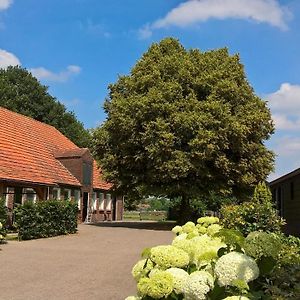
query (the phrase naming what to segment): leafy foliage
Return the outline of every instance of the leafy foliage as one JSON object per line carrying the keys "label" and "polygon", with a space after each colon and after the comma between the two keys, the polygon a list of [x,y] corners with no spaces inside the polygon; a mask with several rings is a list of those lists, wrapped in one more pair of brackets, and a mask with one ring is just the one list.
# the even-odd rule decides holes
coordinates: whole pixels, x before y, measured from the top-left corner
{"label": "leafy foliage", "polygon": [[77,120],[73,112],[68,112],[63,104],[58,101],[48,93],[48,88],[42,84],[25,69],[18,67],[9,67],[6,69],[0,69],[0,106],[19,113],[33,118],[37,120],[53,126],[70,139],[77,145],[80,147],[89,147],[91,139],[88,131],[84,129],[83,124]]}
{"label": "leafy foliage", "polygon": [[54,200],[52,201],[40,201],[35,204],[31,202],[27,202],[23,205],[20,206],[15,209],[16,223],[19,235],[19,239],[25,240],[38,238],[49,237],[77,232],[77,213],[78,209],[77,204],[69,201],[60,201]]}
{"label": "leafy foliage", "polygon": [[5,225],[7,221],[7,210],[5,206],[5,200],[2,198],[0,198],[0,231],[0,243],[2,239],[3,240],[6,234],[6,229]]}
{"label": "leafy foliage", "polygon": [[[300,262],[299,257],[300,248],[298,248],[298,256],[288,263],[283,257],[289,247],[295,245],[299,245],[300,240],[294,237],[285,237],[281,234],[262,232],[252,232],[245,238],[241,232],[233,229],[223,228],[218,223],[218,218],[212,217],[203,217],[198,219],[198,224],[188,222],[182,226],[176,226],[172,230],[176,235],[171,245],[158,246],[151,248],[146,248],[142,253],[142,259],[132,268],[132,274],[137,283],[138,297],[132,296],[125,299],[134,300],[161,299],[196,299],[223,300],[227,299],[260,300],[267,299],[272,300],[299,299],[300,287]],[[162,284],[153,279],[158,276],[166,282]]]}
{"label": "leafy foliage", "polygon": [[[108,117],[106,122],[93,133],[94,151],[100,160],[108,180],[112,182],[124,193],[134,190],[138,191],[143,195],[165,195],[171,199],[182,197],[183,203],[186,198],[191,199],[213,192],[222,195],[247,195],[259,181],[264,180],[272,169],[273,163],[273,153],[267,150],[263,142],[270,137],[274,130],[269,110],[265,102],[255,95],[246,78],[244,70],[238,55],[231,56],[226,48],[201,53],[198,49],[186,50],[176,39],[168,38],[157,44],[153,44],[132,69],[130,75],[119,77],[117,82],[109,86],[110,93],[104,107]],[[188,206],[187,200],[183,205]]]}
{"label": "leafy foliage", "polygon": [[273,205],[271,192],[264,182],[259,184],[255,189],[254,195],[251,201],[242,203],[238,205],[231,205],[223,206],[221,210],[222,219],[221,220],[224,227],[236,229],[240,231],[245,235],[249,234],[250,232],[255,231],[261,230],[271,232],[281,232],[282,227],[285,223],[283,219],[279,217],[277,212]]}
{"label": "leafy foliage", "polygon": [[0,221],[3,225],[6,224],[7,220],[7,210],[5,206],[5,200],[4,198],[0,198]]}

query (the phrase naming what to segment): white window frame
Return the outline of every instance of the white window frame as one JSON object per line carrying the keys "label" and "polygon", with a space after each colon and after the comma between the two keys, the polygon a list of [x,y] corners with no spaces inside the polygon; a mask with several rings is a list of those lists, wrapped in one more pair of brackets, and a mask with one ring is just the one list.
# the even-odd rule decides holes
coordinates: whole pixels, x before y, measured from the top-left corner
{"label": "white window frame", "polygon": [[64,195],[66,191],[68,193],[68,197],[65,199],[64,197],[64,200],[67,200],[71,201],[71,189],[64,189]]}
{"label": "white window frame", "polygon": [[100,192],[99,195],[99,210],[100,210],[104,211],[104,207],[105,209],[104,204],[105,202],[104,193]]}
{"label": "white window frame", "polygon": [[[31,202],[36,203],[37,199],[37,194],[33,188],[22,188],[22,204],[23,204],[27,201],[33,201]],[[33,200],[28,200],[27,198],[28,190],[33,190],[33,193],[29,193],[34,195]]]}
{"label": "white window frame", "polygon": [[[52,198],[55,200],[60,200],[61,198],[61,189],[57,187],[54,187],[52,191]],[[54,198],[54,193],[53,193],[56,189],[57,193],[57,198]]]}
{"label": "white window frame", "polygon": [[74,197],[75,201],[77,201],[78,208],[80,211],[81,207],[81,191],[79,190],[75,190],[74,193]]}
{"label": "white window frame", "polygon": [[[12,193],[14,196],[15,191],[14,187],[6,187],[6,191],[5,202],[5,206],[8,207],[9,197]],[[10,192],[11,189],[13,192]]]}
{"label": "white window frame", "polygon": [[106,210],[111,211],[112,209],[112,198],[111,194],[107,193],[109,194],[106,194]]}
{"label": "white window frame", "polygon": [[92,196],[93,202],[93,210],[96,211],[97,209],[97,193],[95,192],[93,192],[93,198]]}

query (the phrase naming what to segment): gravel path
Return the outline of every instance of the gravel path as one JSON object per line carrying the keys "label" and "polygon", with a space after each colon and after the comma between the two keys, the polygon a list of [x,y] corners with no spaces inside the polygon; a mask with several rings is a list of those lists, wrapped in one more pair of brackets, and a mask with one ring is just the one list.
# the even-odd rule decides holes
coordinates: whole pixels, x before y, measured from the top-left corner
{"label": "gravel path", "polygon": [[[121,227],[103,225],[105,226],[80,225],[78,234],[51,238],[20,242],[12,241],[5,245],[1,245],[0,260],[0,300],[52,300],[68,299],[77,300],[122,300],[128,296],[135,294],[136,287],[130,272],[133,265],[140,257],[142,249],[156,245],[170,243],[172,236],[171,231],[163,231],[145,222],[146,226],[131,226],[136,228]],[[122,226],[121,222],[116,226]],[[137,229],[142,227],[147,229]]]}

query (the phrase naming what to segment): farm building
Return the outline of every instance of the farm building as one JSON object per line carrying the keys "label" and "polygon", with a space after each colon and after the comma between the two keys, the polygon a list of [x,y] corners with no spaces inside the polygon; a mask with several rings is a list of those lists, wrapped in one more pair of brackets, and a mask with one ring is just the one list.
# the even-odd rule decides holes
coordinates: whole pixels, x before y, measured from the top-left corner
{"label": "farm building", "polygon": [[10,223],[12,219],[13,207],[26,201],[41,201],[51,199],[65,199],[78,202],[79,220],[83,222],[88,219],[93,222],[108,220],[121,220],[123,215],[123,197],[116,195],[111,191],[112,185],[104,181],[101,176],[101,171],[88,149],[78,147],[54,127],[0,107],[0,197],[5,198],[5,203],[10,213]]}
{"label": "farm building", "polygon": [[272,181],[269,184],[272,194],[273,200],[281,217],[282,217],[286,220],[285,231],[288,234],[300,236],[300,220],[299,216],[300,208],[300,168],[295,170]]}

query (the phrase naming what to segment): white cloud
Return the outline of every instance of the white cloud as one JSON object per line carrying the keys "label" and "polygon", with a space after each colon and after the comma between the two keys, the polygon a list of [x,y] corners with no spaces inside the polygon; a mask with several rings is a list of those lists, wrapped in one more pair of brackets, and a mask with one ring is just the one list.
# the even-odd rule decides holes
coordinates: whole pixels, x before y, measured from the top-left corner
{"label": "white cloud", "polygon": [[21,65],[20,60],[13,54],[5,50],[0,49],[0,68],[4,68],[4,69],[8,67],[8,66],[12,66]]}
{"label": "white cloud", "polygon": [[146,25],[140,29],[139,28],[138,35],[140,39],[146,39],[151,37],[152,35],[152,30],[150,25],[148,24]]}
{"label": "white cloud", "polygon": [[275,180],[275,179],[296,169],[300,167],[300,159],[299,155],[300,151],[300,137],[295,135],[290,135],[282,137],[276,136],[276,134],[273,138],[273,144],[272,149],[276,154],[276,168],[275,172],[271,173],[268,178],[269,181]]}
{"label": "white cloud", "polygon": [[4,10],[8,9],[13,2],[13,0],[0,0],[0,10]]}
{"label": "white cloud", "polygon": [[276,129],[289,130],[300,130],[300,85],[293,85],[289,83],[284,83],[280,86],[279,90],[266,96],[267,101],[272,113],[275,124]]}
{"label": "white cloud", "polygon": [[43,67],[35,68],[30,69],[30,72],[36,77],[41,80],[51,81],[60,82],[64,82],[68,80],[71,76],[78,74],[81,72],[81,68],[79,66],[73,65],[68,65],[66,69],[57,73],[51,71]]}
{"label": "white cloud", "polygon": [[172,26],[176,26],[183,27],[195,24],[195,23],[204,22],[210,19],[217,19],[221,20],[230,18],[251,20],[260,23],[266,23],[272,26],[285,30],[288,28],[286,21],[291,15],[290,11],[285,7],[281,6],[277,0],[190,0],[180,4],[169,12],[168,12],[166,16],[152,23],[150,27],[147,25],[140,30],[141,36],[142,37],[145,29],[147,33],[146,37],[149,37],[152,30]]}
{"label": "white cloud", "polygon": [[281,156],[290,157],[293,155],[295,155],[299,156],[300,150],[300,139],[299,137],[295,137],[287,136],[289,137],[285,137],[279,138],[277,139],[275,148],[276,154]]}
{"label": "white cloud", "polygon": [[295,113],[300,114],[300,85],[293,85],[289,83],[282,83],[278,91],[272,93],[267,96],[267,100],[269,101],[270,108],[274,110],[293,114]]}
{"label": "white cloud", "polygon": [[81,21],[79,23],[79,28],[89,34],[95,35],[98,36],[102,36],[106,38],[110,38],[111,37],[111,33],[110,32],[106,30],[104,25],[99,23],[94,23],[91,19],[87,19],[85,22]]}

